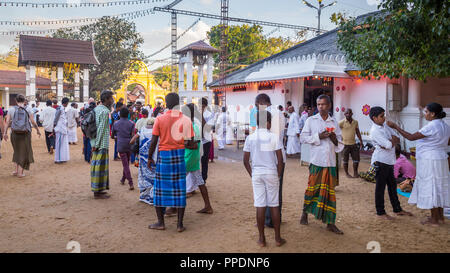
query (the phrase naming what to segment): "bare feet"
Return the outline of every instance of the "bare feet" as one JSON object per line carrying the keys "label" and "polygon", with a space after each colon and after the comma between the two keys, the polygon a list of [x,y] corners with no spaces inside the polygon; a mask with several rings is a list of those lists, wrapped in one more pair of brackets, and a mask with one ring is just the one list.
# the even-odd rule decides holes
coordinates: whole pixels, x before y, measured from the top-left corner
{"label": "bare feet", "polygon": [[396,219],[391,216],[387,214],[383,214],[385,215],[379,215],[377,216],[381,219],[388,220],[392,220]]}
{"label": "bare feet", "polygon": [[130,186],[129,189],[130,190],[134,190],[134,186]]}
{"label": "bare feet", "polygon": [[341,235],[345,234],[335,226],[337,225],[332,224],[328,224],[327,226],[327,230],[340,235]]}
{"label": "bare feet", "polygon": [[156,224],[152,224],[147,227],[150,229],[161,230],[165,230],[165,226],[159,223],[154,223]]}
{"label": "bare feet", "polygon": [[17,177],[20,178],[24,178],[25,176],[25,174],[21,173],[23,174],[17,174]]}
{"label": "bare feet", "polygon": [[[440,224],[445,224],[445,223],[444,219],[439,219],[438,222]],[[430,221],[431,221],[431,217],[429,216],[426,218]]]}
{"label": "bare feet", "polygon": [[276,241],[276,246],[279,247],[286,243],[286,240],[281,238],[281,240],[280,241]]}
{"label": "bare feet", "polygon": [[54,152],[53,148],[50,148],[50,153],[49,151],[50,155],[53,154],[53,150]]}
{"label": "bare feet", "polygon": [[355,178],[349,174],[346,174],[347,178]]}
{"label": "bare feet", "polygon": [[437,227],[439,226],[439,222],[435,222],[431,219],[433,218],[427,218],[427,220],[425,220],[421,221],[421,224],[425,225],[434,226],[432,227]]}
{"label": "bare feet", "polygon": [[357,173],[356,172],[353,176],[353,178],[360,178],[359,174]]}
{"label": "bare feet", "polygon": [[211,214],[213,213],[213,209],[210,207],[208,208],[204,208],[196,212],[199,213]]}
{"label": "bare feet", "polygon": [[102,194],[94,194],[94,198],[97,199],[106,199],[110,198],[110,195],[109,195],[105,193],[100,193]]}
{"label": "bare feet", "polygon": [[14,172],[10,175],[15,176],[19,175],[18,174],[18,172]]}
{"label": "bare feet", "polygon": [[409,212],[403,210],[397,213],[396,214],[396,215],[401,216],[406,216],[404,215],[409,216],[413,216],[413,214]]}
{"label": "bare feet", "polygon": [[195,194],[192,192],[188,193],[186,193],[186,198],[189,198],[193,196]]}
{"label": "bare feet", "polygon": [[303,213],[300,220],[300,224],[303,225],[308,225],[308,221],[307,214],[305,213]]}
{"label": "bare feet", "polygon": [[180,232],[182,232],[186,230],[187,229],[183,226],[179,226],[178,228],[177,226],[177,231]]}
{"label": "bare feet", "polygon": [[261,247],[266,247],[266,244],[265,237],[262,241],[261,239],[257,241],[257,244]]}

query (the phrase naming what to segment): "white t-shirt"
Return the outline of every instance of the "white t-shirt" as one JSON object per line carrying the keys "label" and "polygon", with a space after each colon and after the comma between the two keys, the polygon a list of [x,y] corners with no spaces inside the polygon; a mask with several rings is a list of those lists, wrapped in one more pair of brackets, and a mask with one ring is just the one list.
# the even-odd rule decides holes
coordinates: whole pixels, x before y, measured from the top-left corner
{"label": "white t-shirt", "polygon": [[275,133],[270,132],[266,129],[257,129],[254,133],[250,135],[246,138],[243,150],[245,152],[250,152],[250,156],[252,169],[252,174],[258,175],[265,174],[277,174],[277,164],[278,162],[275,150],[282,150],[282,142],[279,141],[279,137]]}
{"label": "white t-shirt", "polygon": [[203,118],[204,118],[206,123],[204,128],[203,129],[203,135],[202,144],[204,144],[212,141],[212,133],[211,135],[212,130],[212,126],[214,126],[215,122],[215,115],[209,111],[207,110],[206,109],[203,113]]}
{"label": "white t-shirt", "polygon": [[418,132],[427,137],[417,140],[416,159],[423,159],[440,160],[448,158],[447,152],[448,144],[450,133],[450,127],[441,119],[436,119],[431,121]]}

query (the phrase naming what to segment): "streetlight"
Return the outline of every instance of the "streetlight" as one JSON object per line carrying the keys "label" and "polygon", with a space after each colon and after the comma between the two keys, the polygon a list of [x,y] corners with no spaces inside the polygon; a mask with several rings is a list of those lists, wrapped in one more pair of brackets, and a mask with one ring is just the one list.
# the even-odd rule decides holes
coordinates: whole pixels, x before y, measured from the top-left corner
{"label": "streetlight", "polygon": [[317,33],[319,36],[320,32],[320,24],[321,10],[327,7],[335,5],[338,2],[336,1],[335,1],[327,5],[322,4],[322,0],[318,0],[319,4],[319,7],[317,7],[311,4],[305,0],[302,0],[305,5],[311,8],[313,8],[317,10],[318,12],[318,31]]}

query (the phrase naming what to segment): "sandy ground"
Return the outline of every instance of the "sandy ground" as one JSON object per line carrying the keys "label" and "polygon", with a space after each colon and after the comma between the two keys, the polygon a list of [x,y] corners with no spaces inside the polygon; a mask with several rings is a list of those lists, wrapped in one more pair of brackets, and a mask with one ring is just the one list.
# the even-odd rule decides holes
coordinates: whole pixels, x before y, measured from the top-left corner
{"label": "sandy ground", "polygon": [[[81,140],[76,146],[71,146],[71,160],[66,165],[53,164],[53,156],[47,155],[44,136],[40,139],[34,134],[33,143],[35,162],[23,180],[10,175],[13,170],[11,144],[3,142],[1,150],[3,157],[0,161],[0,252],[68,252],[65,245],[72,240],[80,242],[82,252],[299,252],[357,252],[368,253],[367,244],[371,241],[378,241],[382,252],[450,252],[450,220],[440,227],[423,226],[418,222],[429,214],[407,204],[407,198],[399,196],[403,208],[414,213],[414,217],[398,217],[392,222],[376,219],[374,204],[374,185],[358,179],[348,179],[341,176],[341,185],[337,189],[337,225],[346,233],[341,237],[325,230],[325,225],[311,217],[309,226],[298,225],[308,173],[307,167],[299,165],[298,159],[288,159],[284,183],[282,236],[288,241],[282,248],[275,247],[273,229],[266,229],[268,247],[262,249],[256,245],[255,210],[253,206],[251,181],[241,162],[218,160],[211,164],[207,185],[215,212],[211,215],[197,214],[196,210],[202,208],[203,203],[200,193],[188,199],[185,220],[186,232],[176,233],[176,217],[166,218],[166,231],[148,230],[148,225],[156,221],[156,216],[153,207],[138,201],[138,190],[130,191],[119,183],[122,171],[121,162],[111,161],[110,200],[95,200],[90,190],[89,164],[83,161]],[[392,211],[386,192],[387,213]],[[137,168],[133,167],[132,174],[137,183]],[[361,169],[366,170],[369,164],[363,163]]]}

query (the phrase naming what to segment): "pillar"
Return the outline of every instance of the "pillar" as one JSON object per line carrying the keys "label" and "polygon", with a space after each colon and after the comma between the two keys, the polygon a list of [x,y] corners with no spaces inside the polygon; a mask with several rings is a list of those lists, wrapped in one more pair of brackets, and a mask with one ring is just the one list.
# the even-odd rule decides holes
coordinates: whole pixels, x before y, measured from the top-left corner
{"label": "pillar", "polygon": [[86,104],[88,102],[89,98],[89,70],[86,66],[83,70],[83,100]]}
{"label": "pillar", "polygon": [[80,102],[80,73],[79,68],[77,68],[75,69],[74,82],[74,99],[75,101]]}
{"label": "pillar", "polygon": [[213,80],[213,65],[214,63],[213,56],[210,52],[207,56],[207,90],[210,90],[209,85]]}
{"label": "pillar", "polygon": [[192,91],[192,87],[193,71],[193,51],[191,50],[187,52],[187,54],[186,59],[187,57],[186,64],[187,65],[186,72],[186,87],[187,91]]}
{"label": "pillar", "polygon": [[180,58],[179,67],[179,74],[178,87],[179,91],[184,91],[184,65],[183,58]]}
{"label": "pillar", "polygon": [[62,64],[58,64],[57,73],[57,98],[58,102],[61,102],[64,95],[63,90],[63,68]]}
{"label": "pillar", "polygon": [[420,106],[420,96],[421,82],[413,79],[409,79],[408,84],[408,103],[406,107],[409,110],[419,110]]}
{"label": "pillar", "polygon": [[33,63],[31,66],[30,64],[30,76],[29,74],[30,80],[30,88],[29,93],[30,91],[29,97],[27,97],[28,100],[30,104],[35,102],[36,98],[36,67]]}
{"label": "pillar", "polygon": [[[409,79],[408,82],[408,102],[406,107],[400,112],[400,116],[401,126],[406,131],[412,133],[416,132],[423,126],[422,121],[423,116],[420,107],[420,95],[422,83],[420,81]],[[417,143],[409,141],[405,139],[404,142],[405,149],[409,152],[411,147],[415,147]]]}
{"label": "pillar", "polygon": [[198,67],[198,91],[204,91],[203,82],[203,69],[204,65],[202,64],[201,63]]}
{"label": "pillar", "polygon": [[5,87],[5,109],[8,109],[10,105],[10,98],[9,87]]}
{"label": "pillar", "polygon": [[30,95],[30,66],[28,63],[26,66],[26,93],[25,95],[27,99]]}
{"label": "pillar", "polygon": [[55,67],[52,67],[51,74],[51,89],[53,94],[56,94],[57,92],[57,72]]}

